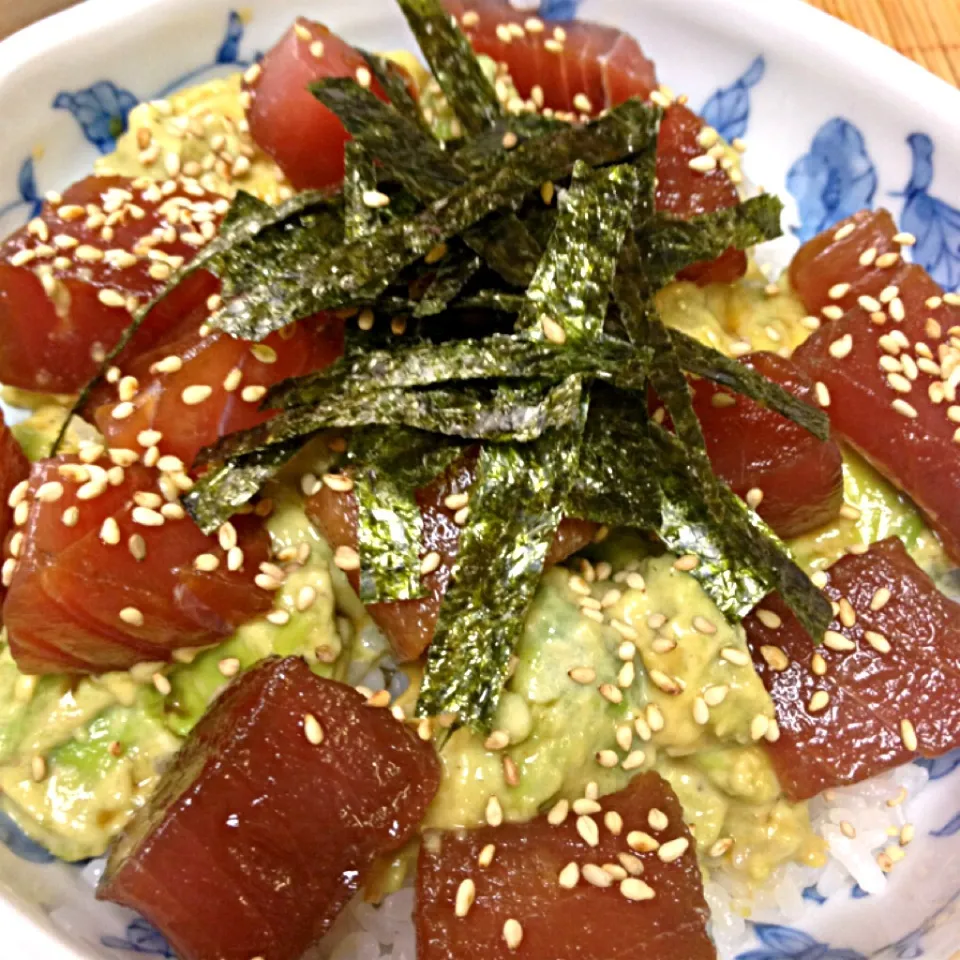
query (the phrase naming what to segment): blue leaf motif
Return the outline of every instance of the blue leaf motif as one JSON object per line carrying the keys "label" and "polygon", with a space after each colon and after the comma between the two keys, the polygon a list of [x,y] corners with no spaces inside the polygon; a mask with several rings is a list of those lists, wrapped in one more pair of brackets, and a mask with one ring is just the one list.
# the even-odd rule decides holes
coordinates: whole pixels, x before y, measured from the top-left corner
{"label": "blue leaf motif", "polygon": [[935,144],[927,134],[915,133],[906,138],[912,154],[912,171],[910,179],[902,195],[905,199],[901,220],[902,229],[914,234],[918,241],[911,251],[913,260],[924,267],[938,283],[948,290],[953,290],[960,286],[960,210],[929,194],[934,172],[933,156]]}
{"label": "blue leaf motif", "polygon": [[174,953],[161,934],[142,918],[136,918],[127,925],[125,939],[112,936],[105,936],[101,938],[102,945],[111,949],[135,953],[153,955],[165,958],[175,958]]}
{"label": "blue leaf motif", "polygon": [[729,142],[738,137],[742,137],[746,131],[749,119],[750,107],[750,92],[764,76],[766,65],[764,55],[758,55],[743,74],[731,85],[717,90],[706,102],[700,112],[706,122],[717,130],[723,138]]}
{"label": "blue leaf motif", "polygon": [[131,110],[139,102],[137,97],[129,91],[108,80],[101,80],[86,88],[74,91],[59,91],[53,102],[53,108],[66,110],[72,114],[80,126],[86,139],[103,154],[109,153],[115,148],[117,139],[127,128],[127,119]]}
{"label": "blue leaf motif", "polygon": [[576,18],[581,0],[541,0],[538,12],[539,16],[545,19],[560,20],[571,20]]}
{"label": "blue leaf motif", "polygon": [[231,10],[228,16],[228,20],[224,38],[216,54],[215,61],[219,64],[236,64],[240,62],[240,46],[243,40],[245,29],[244,23],[239,13]]}
{"label": "blue leaf motif", "polygon": [[6,847],[16,856],[22,860],[37,864],[47,864],[54,861],[55,857],[44,848],[27,837],[20,829],[7,815],[0,813],[0,844]]}
{"label": "blue leaf motif", "polygon": [[854,899],[864,899],[872,896],[857,883],[851,890],[850,896]]}
{"label": "blue leaf motif", "polygon": [[896,945],[896,957],[900,960],[916,960],[926,954],[922,943],[925,932],[924,930],[918,930],[899,941]]}
{"label": "blue leaf motif", "polygon": [[821,893],[820,892],[815,884],[804,888],[802,895],[803,899],[818,905],[822,905],[828,901],[828,898]]}
{"label": "blue leaf motif", "polygon": [[960,748],[941,757],[934,759],[921,759],[917,761],[918,765],[925,767],[928,771],[930,780],[936,780],[941,779],[947,776],[960,766]]}
{"label": "blue leaf motif", "polygon": [[803,932],[789,927],[771,924],[756,924],[755,929],[756,933],[761,942],[779,952],[779,956],[786,957],[806,957],[811,949],[821,946],[814,938]]}
{"label": "blue leaf motif", "polygon": [[796,200],[801,223],[792,230],[803,243],[835,223],[872,204],[877,185],[876,168],[866,148],[864,137],[857,127],[841,117],[835,117],[821,126],[813,138],[809,152],[795,162],[787,174],[786,187]]}
{"label": "blue leaf motif", "polygon": [[44,201],[40,196],[36,185],[34,163],[33,157],[28,157],[21,166],[18,176],[18,190],[21,202],[29,206],[29,217],[33,218],[38,214]]}
{"label": "blue leaf motif", "polygon": [[950,837],[960,833],[960,812],[941,828],[930,832],[932,836],[943,838]]}

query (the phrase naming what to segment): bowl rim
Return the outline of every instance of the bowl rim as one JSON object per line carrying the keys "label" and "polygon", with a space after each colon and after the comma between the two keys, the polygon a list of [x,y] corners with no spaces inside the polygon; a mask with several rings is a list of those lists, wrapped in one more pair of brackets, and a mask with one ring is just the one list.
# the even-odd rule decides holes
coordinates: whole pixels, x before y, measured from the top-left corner
{"label": "bowl rim", "polygon": [[[725,35],[749,36],[792,59],[810,58],[820,71],[835,69],[842,75],[854,73],[878,101],[887,93],[928,116],[942,118],[960,114],[960,91],[903,54],[849,24],[801,0],[674,0],[669,1],[669,15],[687,21],[722,40]],[[21,68],[49,57],[53,63],[69,58],[69,47],[122,25],[137,30],[136,23],[177,16],[196,0],[140,0],[135,5],[119,0],[88,0],[41,19],[0,41],[0,92]],[[0,925],[5,947],[15,950],[14,955],[49,960],[86,960],[64,932],[41,925],[32,918],[29,906],[0,890]],[[631,0],[634,5],[664,10],[666,0]],[[302,0],[302,7],[311,7],[316,0]],[[265,0],[251,0],[254,8]],[[293,8],[297,0],[285,0]],[[390,0],[374,0],[386,6]]]}

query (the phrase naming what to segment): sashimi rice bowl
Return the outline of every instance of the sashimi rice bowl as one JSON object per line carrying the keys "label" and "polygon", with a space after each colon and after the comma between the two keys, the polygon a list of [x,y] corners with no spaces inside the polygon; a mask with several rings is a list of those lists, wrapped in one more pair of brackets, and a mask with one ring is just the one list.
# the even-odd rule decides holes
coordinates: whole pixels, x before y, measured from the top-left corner
{"label": "sashimi rice bowl", "polygon": [[[858,210],[812,234],[775,270],[762,246],[782,236],[783,202],[744,175],[744,140],[716,128],[666,85],[636,39],[614,27],[524,12],[500,0],[397,0],[418,48],[368,51],[305,15],[244,68],[126,108],[123,124],[85,178],[47,194],[0,248],[0,374],[8,422],[0,422],[0,536],[3,542],[0,659],[0,836],[81,869],[140,939],[103,938],[104,947],[190,960],[393,960],[862,957],[779,927],[842,889],[882,896],[918,833],[913,811],[933,765],[960,747],[960,607],[949,594],[960,545],[960,300],[912,254],[918,239],[882,208]],[[769,952],[741,953],[765,929]]]}

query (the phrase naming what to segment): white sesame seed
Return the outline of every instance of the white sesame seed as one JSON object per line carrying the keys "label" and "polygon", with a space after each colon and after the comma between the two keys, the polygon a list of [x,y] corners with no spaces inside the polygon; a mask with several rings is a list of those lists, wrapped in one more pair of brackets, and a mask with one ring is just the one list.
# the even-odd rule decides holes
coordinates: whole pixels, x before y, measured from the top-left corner
{"label": "white sesame seed", "polygon": [[561,871],[558,877],[558,882],[561,887],[565,889],[574,889],[578,884],[580,877],[580,869],[576,862],[569,862]]}
{"label": "white sesame seed", "polygon": [[493,795],[489,797],[485,810],[485,818],[488,825],[495,827],[501,826],[503,819],[503,814],[501,804],[496,796]]}
{"label": "white sesame seed", "polygon": [[163,516],[155,510],[147,507],[137,506],[133,508],[131,515],[134,523],[149,527],[158,527],[163,525],[165,521]]}
{"label": "white sesame seed", "polygon": [[653,852],[659,849],[660,843],[653,837],[644,831],[636,830],[628,833],[627,838],[627,843],[630,848],[636,852],[645,853]]}
{"label": "white sesame seed", "polygon": [[290,615],[288,611],[278,609],[272,611],[266,615],[266,619],[271,623],[278,626],[283,626],[290,622]]}
{"label": "white sesame seed", "polygon": [[646,882],[638,878],[632,877],[620,881],[620,892],[627,900],[638,902],[651,900],[655,898],[655,892]]}
{"label": "white sesame seed", "polygon": [[875,612],[881,610],[887,604],[891,597],[891,593],[889,589],[885,587],[880,587],[875,592],[870,602],[870,610]]}
{"label": "white sesame seed", "polygon": [[476,889],[474,881],[470,878],[466,878],[459,884],[456,895],[455,902],[455,915],[459,918],[466,917],[475,900],[476,894]]}
{"label": "white sesame seed", "polygon": [[720,657],[724,660],[736,666],[746,667],[751,663],[750,658],[747,653],[736,648],[726,647],[720,651]]}
{"label": "white sesame seed", "polygon": [[896,250],[882,254],[877,257],[875,262],[877,266],[883,269],[894,266],[900,260],[900,254]]}
{"label": "white sesame seed", "polygon": [[827,385],[820,381],[815,382],[815,397],[819,405],[825,408],[830,406],[831,398]]}
{"label": "white sesame seed", "polygon": [[576,828],[577,832],[587,845],[591,847],[596,847],[599,843],[599,828],[595,820],[588,816],[578,816],[576,823]]}
{"label": "white sesame seed", "polygon": [[213,572],[218,568],[220,561],[216,555],[209,553],[204,553],[194,557],[193,566],[198,570],[204,572]]}
{"label": "white sesame seed", "polygon": [[764,738],[768,732],[770,720],[766,715],[758,714],[752,718],[750,728],[750,735],[752,740],[756,742]]}
{"label": "white sesame seed", "polygon": [[660,845],[658,852],[658,856],[660,860],[666,863],[673,862],[679,859],[685,854],[689,847],[689,841],[684,837],[680,837]]}
{"label": "white sesame seed", "polygon": [[918,749],[918,738],[913,724],[908,718],[903,718],[900,722],[900,734],[904,747],[911,752],[916,752]]}
{"label": "white sesame seed", "polygon": [[715,707],[720,705],[726,698],[730,689],[728,685],[712,685],[705,688],[703,691],[702,697],[709,707]]}
{"label": "white sesame seed", "polygon": [[119,544],[121,537],[119,526],[116,520],[112,517],[108,517],[102,523],[99,535],[101,540],[106,544],[111,545],[115,545]]}
{"label": "white sesame seed", "polygon": [[119,616],[124,623],[134,626],[142,626],[144,622],[144,617],[141,611],[134,607],[125,607],[120,611]]}
{"label": "white sesame seed", "polygon": [[595,814],[600,813],[602,809],[601,805],[595,800],[587,798],[581,798],[574,801],[572,806],[573,812],[579,816],[589,816]]}
{"label": "white sesame seed", "polygon": [[918,416],[917,409],[901,398],[896,398],[891,404],[892,408],[906,418],[913,419]]}
{"label": "white sesame seed", "polygon": [[827,630],[824,635],[824,644],[828,649],[839,652],[849,652],[856,649],[856,643],[837,631]]}
{"label": "white sesame seed", "polygon": [[572,104],[575,109],[582,113],[588,114],[592,112],[593,108],[592,103],[585,93],[577,93],[573,99]]}
{"label": "white sesame seed", "polygon": [[40,755],[34,755],[31,760],[31,777],[36,782],[41,782],[46,778],[47,772],[47,763],[44,757]]}
{"label": "white sesame seed", "polygon": [[854,232],[856,226],[852,223],[846,223],[834,233],[833,238],[836,241],[840,241],[844,239]]}
{"label": "white sesame seed", "polygon": [[673,567],[679,571],[688,572],[693,570],[699,565],[699,559],[696,555],[688,554],[679,558],[673,563]]}
{"label": "white sesame seed", "polygon": [[612,769],[618,765],[619,759],[615,751],[608,749],[597,751],[595,758],[598,765],[605,769]]}
{"label": "white sesame seed", "polygon": [[808,709],[810,713],[815,713],[822,712],[829,704],[830,700],[830,696],[828,692],[823,690],[817,690],[812,696],[808,704]]}
{"label": "white sesame seed", "polygon": [[126,301],[123,295],[116,290],[108,289],[101,289],[98,294],[98,298],[99,302],[106,306],[114,308],[122,308],[126,306]]}
{"label": "white sesame seed", "polygon": [[203,384],[196,384],[185,387],[181,394],[181,398],[184,403],[191,406],[200,404],[209,398],[214,390],[211,386]]}
{"label": "white sesame seed", "polygon": [[316,746],[322,744],[324,737],[324,733],[321,725],[315,716],[309,712],[303,715],[303,722],[304,734],[309,743]]}
{"label": "white sesame seed", "polygon": [[163,696],[168,696],[172,690],[172,686],[169,679],[163,674],[158,672],[153,674],[152,679],[153,687]]}
{"label": "white sesame seed", "polygon": [[717,626],[707,618],[700,615],[695,615],[692,621],[692,625],[697,632],[707,635],[714,635],[717,631]]}
{"label": "white sesame seed", "polygon": [[688,167],[695,171],[704,173],[716,169],[718,165],[716,158],[708,154],[703,154],[695,157],[688,161]]}
{"label": "white sesame seed", "polygon": [[547,818],[549,824],[553,826],[559,826],[565,821],[569,813],[570,807],[569,801],[565,799],[560,799],[551,809],[548,813]]}
{"label": "white sesame seed", "polygon": [[846,334],[830,343],[828,350],[831,356],[838,359],[842,359],[849,355],[853,347],[853,340],[851,334]]}

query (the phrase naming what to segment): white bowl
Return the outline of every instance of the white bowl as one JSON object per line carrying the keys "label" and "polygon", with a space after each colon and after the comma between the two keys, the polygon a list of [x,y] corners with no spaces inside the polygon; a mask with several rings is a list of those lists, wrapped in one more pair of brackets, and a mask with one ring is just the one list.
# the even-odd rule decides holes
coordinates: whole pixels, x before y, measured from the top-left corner
{"label": "white bowl", "polygon": [[[875,41],[794,0],[545,0],[543,16],[581,16],[616,24],[634,33],[658,63],[662,80],[681,92],[727,137],[746,136],[750,143],[745,165],[750,178],[787,199],[788,237],[779,242],[781,257],[802,240],[862,206],[887,205],[919,242],[913,254],[949,289],[960,282],[960,93]],[[111,120],[140,98],[152,98],[192,81],[240,68],[273,43],[298,12],[315,16],[367,49],[412,46],[412,39],[390,0],[244,0],[243,13],[233,12],[229,0],[90,0],[0,43],[0,103],[4,112],[4,136],[0,152],[0,228],[10,230],[30,215],[46,190],[61,187],[87,173],[97,154],[111,149]],[[908,808],[918,836],[878,897],[844,885],[825,904],[811,891],[791,927],[756,924],[734,954],[742,960],[960,959],[960,752],[928,766],[932,782]],[[0,956],[5,960],[172,956],[159,937],[130,915],[92,900],[90,870],[54,862],[0,821]]]}

